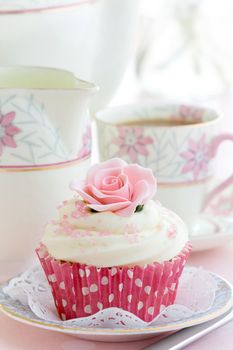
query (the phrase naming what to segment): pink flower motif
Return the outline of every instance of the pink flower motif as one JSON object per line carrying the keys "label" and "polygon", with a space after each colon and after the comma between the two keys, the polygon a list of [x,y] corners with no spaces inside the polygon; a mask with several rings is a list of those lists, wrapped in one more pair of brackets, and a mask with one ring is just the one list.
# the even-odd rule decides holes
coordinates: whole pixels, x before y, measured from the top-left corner
{"label": "pink flower motif", "polygon": [[199,107],[195,107],[183,105],[181,105],[179,110],[178,115],[172,117],[173,120],[183,121],[194,122],[194,123],[201,122],[203,119],[204,109],[203,109]]}
{"label": "pink flower motif", "polygon": [[143,128],[139,127],[131,127],[119,126],[118,129],[119,137],[112,139],[112,143],[118,146],[119,146],[119,152],[120,156],[122,156],[126,154],[128,154],[130,158],[133,162],[137,162],[137,154],[140,154],[144,156],[148,156],[149,152],[146,146],[153,143],[153,139],[150,137],[145,137],[143,134]]}
{"label": "pink flower motif", "polygon": [[125,216],[129,216],[133,214],[138,206],[142,206],[156,194],[156,180],[151,169],[144,168],[136,164],[131,164],[129,165],[124,161],[118,158],[116,158],[93,166],[89,169],[85,183],[81,183],[77,181],[72,182],[71,188],[79,193],[87,204],[88,207],[93,209],[98,212],[107,211],[115,212],[120,215]]}
{"label": "pink flower motif", "polygon": [[15,135],[22,131],[17,127],[12,124],[13,119],[14,121],[15,116],[15,112],[10,112],[4,115],[0,113],[0,156],[1,156],[3,152],[3,148],[6,147],[16,148],[17,147],[16,143],[14,139],[14,135]]}
{"label": "pink flower motif", "polygon": [[91,127],[92,126],[88,125],[85,132],[82,137],[83,142],[83,146],[79,152],[78,153],[78,159],[85,157],[91,153],[92,141]]}
{"label": "pink flower motif", "polygon": [[221,216],[229,216],[233,215],[233,193],[230,194],[232,195],[224,196],[219,196],[218,201],[210,205],[209,210],[212,214],[212,215]]}
{"label": "pink flower motif", "polygon": [[189,139],[188,142],[188,150],[184,152],[180,153],[180,155],[186,162],[181,171],[182,171],[183,174],[191,172],[193,175],[194,181],[198,179],[201,173],[207,173],[208,171],[208,165],[210,158],[210,156],[209,147],[205,141],[205,135],[204,135],[200,138],[199,142],[195,142],[193,139]]}

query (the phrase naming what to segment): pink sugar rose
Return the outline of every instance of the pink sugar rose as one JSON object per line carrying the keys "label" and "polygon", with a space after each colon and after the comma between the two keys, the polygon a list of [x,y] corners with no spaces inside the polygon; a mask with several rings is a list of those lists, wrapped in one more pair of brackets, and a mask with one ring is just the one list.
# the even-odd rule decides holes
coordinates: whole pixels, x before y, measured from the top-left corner
{"label": "pink sugar rose", "polygon": [[138,206],[146,204],[149,199],[153,198],[156,192],[156,180],[151,169],[144,168],[136,164],[131,164],[129,165],[124,161],[118,158],[115,158],[102,163],[96,164],[89,169],[86,180],[84,184],[76,181],[72,183],[71,188],[79,193],[86,202],[88,207],[98,212],[109,211],[114,212],[122,216],[129,216],[133,214]]}

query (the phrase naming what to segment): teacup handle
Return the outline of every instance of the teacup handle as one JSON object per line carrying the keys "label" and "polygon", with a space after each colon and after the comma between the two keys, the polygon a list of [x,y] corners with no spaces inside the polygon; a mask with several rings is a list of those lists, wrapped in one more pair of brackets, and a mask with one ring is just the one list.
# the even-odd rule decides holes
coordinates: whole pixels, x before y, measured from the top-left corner
{"label": "teacup handle", "polygon": [[[225,180],[224,180],[212,190],[208,193],[203,205],[202,210],[203,211],[204,211],[215,196],[221,192],[227,187],[232,184],[233,184],[233,174],[230,176]],[[228,133],[224,133],[213,138],[213,139],[210,144],[209,149],[210,158],[214,158],[215,157],[219,147],[224,141],[233,141],[233,134]]]}

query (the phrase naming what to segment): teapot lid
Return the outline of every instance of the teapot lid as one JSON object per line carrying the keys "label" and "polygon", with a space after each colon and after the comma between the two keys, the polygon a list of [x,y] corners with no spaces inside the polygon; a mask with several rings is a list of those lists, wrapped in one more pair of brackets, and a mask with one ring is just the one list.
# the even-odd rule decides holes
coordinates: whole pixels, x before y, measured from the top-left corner
{"label": "teapot lid", "polygon": [[74,6],[76,6],[84,4],[92,3],[97,0],[29,0],[16,0],[12,1],[4,0],[0,0],[0,15],[9,14],[22,14],[36,12],[45,11],[49,11],[59,9],[59,10]]}

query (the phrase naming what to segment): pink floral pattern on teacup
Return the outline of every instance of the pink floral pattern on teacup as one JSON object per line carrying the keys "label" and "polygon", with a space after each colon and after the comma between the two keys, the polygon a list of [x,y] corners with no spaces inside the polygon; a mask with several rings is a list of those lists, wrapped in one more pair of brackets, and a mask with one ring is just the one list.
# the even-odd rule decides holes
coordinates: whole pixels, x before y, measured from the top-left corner
{"label": "pink floral pattern on teacup", "polygon": [[111,142],[119,147],[119,155],[122,156],[128,154],[132,162],[136,162],[138,157],[137,155],[139,154],[143,156],[147,156],[149,153],[149,151],[146,146],[153,143],[153,139],[151,137],[147,137],[143,135],[143,128],[139,127],[129,127],[121,126],[119,127],[118,128],[118,137],[115,137]]}
{"label": "pink floral pattern on teacup", "polygon": [[85,132],[82,137],[83,145],[79,152],[78,153],[78,159],[85,157],[89,155],[90,155],[92,146],[92,138],[91,127],[92,126],[88,125]]}
{"label": "pink floral pattern on teacup", "polygon": [[211,204],[210,204],[209,208],[208,208],[212,215],[227,217],[228,216],[232,216],[233,214],[233,193],[231,193],[227,195],[220,195],[216,202]]}
{"label": "pink floral pattern on teacup", "polygon": [[178,112],[178,115],[173,116],[172,119],[175,120],[187,122],[193,122],[195,123],[203,121],[204,109],[196,107],[181,105]]}
{"label": "pink floral pattern on teacup", "polygon": [[188,149],[185,151],[180,153],[180,155],[185,161],[185,163],[182,168],[181,171],[183,174],[191,172],[194,180],[198,180],[201,174],[205,174],[208,173],[208,164],[210,160],[209,146],[206,142],[206,136],[203,134],[199,140],[200,141],[194,142],[196,141],[190,138],[188,141]]}
{"label": "pink floral pattern on teacup", "polygon": [[218,115],[214,111],[200,107],[180,105],[172,105],[170,106],[134,108],[125,109],[126,117],[138,119],[143,118],[152,120],[155,118],[168,120],[183,121],[185,125],[181,127],[175,123],[171,127],[166,125],[159,127],[147,124],[133,125],[121,125],[113,123],[97,123],[98,131],[98,143],[100,158],[102,160],[106,160],[113,157],[119,157],[129,162],[136,162],[142,166],[151,168],[156,176],[160,183],[166,184],[175,183],[182,183],[202,181],[214,175],[214,156],[208,148],[211,144],[211,141],[216,133],[216,127],[215,123],[209,123],[209,121],[218,119]]}
{"label": "pink floral pattern on teacup", "polygon": [[16,148],[17,146],[16,142],[14,138],[15,135],[21,132],[19,128],[12,124],[16,114],[16,113],[12,111],[4,115],[0,113],[0,156],[1,156],[5,147]]}
{"label": "pink floral pattern on teacup", "polygon": [[78,193],[92,210],[100,212],[109,211],[116,213],[122,216],[130,216],[136,211],[140,211],[145,203],[155,196],[156,190],[156,180],[151,169],[142,167],[136,164],[128,164],[124,161],[118,158],[114,158],[102,163],[96,164],[89,169],[86,180],[83,184],[78,181],[73,181],[70,187]]}

